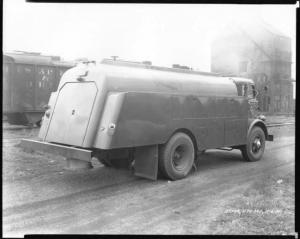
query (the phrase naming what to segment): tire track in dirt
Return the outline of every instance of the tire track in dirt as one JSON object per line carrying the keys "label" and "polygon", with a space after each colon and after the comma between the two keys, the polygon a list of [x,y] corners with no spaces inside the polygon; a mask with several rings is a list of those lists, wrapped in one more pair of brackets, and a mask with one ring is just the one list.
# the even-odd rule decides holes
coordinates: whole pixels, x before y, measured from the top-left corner
{"label": "tire track in dirt", "polygon": [[[255,173],[253,176],[240,180],[241,175],[240,174],[230,178],[234,182],[239,182],[239,186],[229,190],[226,186],[230,181],[226,176],[223,182],[218,184],[217,187],[214,181],[205,185],[205,187],[198,186],[186,187],[189,190],[179,190],[183,187],[178,188],[168,195],[161,198],[157,201],[148,203],[146,208],[142,205],[137,208],[132,208],[129,211],[134,211],[134,215],[128,216],[128,211],[128,210],[119,211],[118,216],[122,219],[120,224],[129,228],[136,233],[142,232],[145,229],[153,228],[153,226],[171,219],[173,215],[174,209],[180,210],[180,208],[186,208],[186,202],[192,202],[195,198],[199,198],[202,203],[203,207],[208,207],[207,202],[209,202],[213,196],[224,197],[230,195],[234,191],[239,190],[244,187],[244,183],[249,183],[249,180],[256,178],[260,174],[267,172],[265,171]],[[96,227],[105,223],[106,227],[109,225],[109,227],[104,229],[103,233],[113,230],[119,231],[121,229],[114,222],[114,218],[108,221],[101,218],[85,225],[77,225],[76,227],[72,227],[62,232],[71,233],[90,232],[94,230],[95,233],[100,230]],[[268,170],[268,171],[272,171],[278,167],[282,168],[284,166],[291,167],[293,163],[286,163]],[[143,220],[143,225],[140,224]],[[129,220],[130,223],[126,225]],[[146,220],[150,218],[152,220]]]}
{"label": "tire track in dirt", "polygon": [[[245,179],[243,172],[233,177],[231,175],[224,177],[224,181],[216,186],[215,180],[203,186],[196,186],[195,184],[187,190],[180,193],[177,192],[183,187],[181,185],[170,188],[171,185],[164,185],[158,189],[154,187],[154,193],[151,189],[143,196],[139,195],[132,198],[133,201],[140,202],[148,198],[146,206],[143,204],[140,205],[134,204],[129,207],[122,207],[115,206],[115,200],[123,200],[117,195],[111,195],[111,200],[108,202],[100,200],[100,202],[95,198],[87,197],[88,201],[84,207],[81,206],[82,202],[70,202],[73,207],[67,207],[64,202],[59,210],[52,209],[57,212],[53,215],[49,215],[46,221],[40,219],[42,215],[47,215],[48,209],[40,214],[32,211],[28,214],[19,219],[19,226],[14,226],[11,228],[13,231],[22,229],[24,225],[28,230],[40,227],[41,230],[45,232],[50,227],[53,231],[51,232],[62,233],[80,233],[84,232],[91,233],[94,231],[99,233],[99,225],[105,225],[105,228],[102,228],[102,232],[109,232],[109,230],[115,230],[119,231],[121,228],[115,226],[116,217],[123,218],[121,222],[130,221],[128,226],[132,231],[150,228],[147,224],[155,225],[156,221],[161,222],[167,220],[164,218],[172,217],[173,212],[173,208],[179,209],[182,205],[198,197],[203,206],[208,207],[207,202],[211,201],[211,197],[216,195],[224,197],[231,194],[231,190],[235,191],[244,187],[244,183],[248,183],[259,175],[266,173],[266,170],[262,170]],[[267,170],[271,172],[278,168],[282,168],[286,166],[290,168],[293,166],[293,162],[278,165]],[[149,199],[153,194],[157,195],[155,191],[160,191],[164,192],[164,186],[168,187],[167,189],[168,193],[155,197],[155,200]],[[74,224],[74,219],[71,217],[73,212],[72,209],[76,211],[76,214],[80,215],[80,220],[76,220],[75,226],[69,226]],[[231,182],[238,182],[238,189],[236,186],[228,192],[226,186]],[[35,220],[25,224],[22,222],[26,218],[35,218]],[[68,213],[61,215],[59,211],[61,208]],[[113,209],[118,212],[117,215],[109,212]],[[98,218],[97,212],[101,213],[101,217]],[[135,212],[130,216],[128,212]],[[141,221],[145,221],[144,222],[141,228]],[[151,218],[150,224],[147,219]],[[123,196],[128,198],[123,192]],[[96,221],[92,219],[96,217]],[[137,229],[134,225],[138,225]],[[240,179],[242,175],[243,180]]]}

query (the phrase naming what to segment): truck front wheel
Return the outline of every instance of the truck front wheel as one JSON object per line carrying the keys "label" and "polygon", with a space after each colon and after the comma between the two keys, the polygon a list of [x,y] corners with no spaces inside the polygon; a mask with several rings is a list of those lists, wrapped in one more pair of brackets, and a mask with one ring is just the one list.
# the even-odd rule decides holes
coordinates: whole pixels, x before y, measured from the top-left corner
{"label": "truck front wheel", "polygon": [[245,160],[253,162],[253,161],[257,161],[261,159],[263,155],[265,147],[265,136],[264,132],[261,128],[256,126],[255,128],[254,126],[250,133],[247,142],[247,144],[241,147],[241,151],[243,156]]}
{"label": "truck front wheel", "polygon": [[177,180],[186,177],[190,171],[194,162],[195,156],[195,151],[193,142],[189,136],[184,133],[179,132],[173,135],[169,141],[164,145],[160,149],[159,167],[160,171],[164,174],[164,176],[172,180]]}

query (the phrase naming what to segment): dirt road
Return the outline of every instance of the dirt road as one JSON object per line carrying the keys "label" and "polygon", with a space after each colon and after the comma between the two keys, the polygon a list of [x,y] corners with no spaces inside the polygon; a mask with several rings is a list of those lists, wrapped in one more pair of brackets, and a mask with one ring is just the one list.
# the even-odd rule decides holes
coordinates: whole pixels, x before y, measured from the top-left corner
{"label": "dirt road", "polygon": [[23,152],[18,145],[20,138],[25,136],[31,138],[36,136],[37,131],[4,132],[3,177],[3,233],[5,237],[15,236],[22,237],[26,234],[46,233],[115,234],[209,234],[214,232],[210,226],[217,216],[224,212],[224,205],[243,194],[250,183],[261,180],[267,175],[283,175],[294,171],[295,158],[294,153],[294,126],[281,129],[273,129],[276,138],[274,142],[267,142],[265,156],[261,161],[250,163],[243,161],[240,152],[235,150],[230,152],[209,150],[197,161],[197,171],[192,172],[188,177],[182,180],[171,182],[161,179],[154,181],[139,178],[132,175],[130,171],[113,169],[104,167],[98,162],[93,162],[94,169],[75,172],[62,170],[64,165],[62,158],[49,155],[27,152]]}

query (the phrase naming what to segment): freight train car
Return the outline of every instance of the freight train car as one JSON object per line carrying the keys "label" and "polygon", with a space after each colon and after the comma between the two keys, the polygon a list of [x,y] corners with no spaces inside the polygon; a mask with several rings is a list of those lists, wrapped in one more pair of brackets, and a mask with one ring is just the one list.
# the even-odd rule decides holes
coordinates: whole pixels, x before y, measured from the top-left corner
{"label": "freight train car", "polygon": [[51,92],[56,90],[60,79],[63,73],[68,69],[76,65],[71,62],[66,62],[60,61],[60,57],[54,56],[45,56],[38,53],[15,52],[13,53],[4,53],[3,58],[3,114],[7,119],[10,124],[28,125],[29,124],[39,123],[45,111],[44,107],[48,102]]}
{"label": "freight train car", "polygon": [[65,156],[70,168],[82,165],[90,165],[91,157],[95,157],[106,165],[111,165],[128,160],[134,168],[136,175],[156,180],[158,170],[164,174],[166,178],[173,180],[184,178],[190,172],[198,151],[216,148],[231,148],[240,149],[246,161],[257,161],[261,159],[264,152],[266,140],[273,141],[273,136],[269,135],[264,121],[255,117],[250,113],[249,100],[256,96],[253,81],[239,78],[222,77],[214,74],[200,72],[184,69],[173,69],[129,62],[105,60],[100,65],[92,64],[83,65],[68,70],[63,76],[56,92],[52,93],[49,102],[49,108],[45,113],[39,135],[41,141],[27,140],[22,140],[21,147],[44,151]]}

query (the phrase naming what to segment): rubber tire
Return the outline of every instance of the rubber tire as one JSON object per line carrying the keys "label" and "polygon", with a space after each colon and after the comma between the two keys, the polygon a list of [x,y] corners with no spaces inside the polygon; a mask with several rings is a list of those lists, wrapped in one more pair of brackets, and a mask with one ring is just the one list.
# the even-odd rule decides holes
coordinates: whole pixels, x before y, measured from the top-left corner
{"label": "rubber tire", "polygon": [[[160,147],[159,168],[160,172],[167,178],[171,180],[176,180],[181,179],[187,176],[191,169],[193,165],[195,158],[195,148],[193,142],[187,134],[180,132],[173,135],[168,142]],[[185,151],[187,154],[184,161],[186,163],[185,167],[181,170],[176,169],[173,164],[173,154],[176,148],[181,145],[185,145],[183,146],[186,147],[186,151]]]}
{"label": "rubber tire", "polygon": [[[242,146],[241,149],[242,154],[244,159],[247,161],[253,162],[258,161],[262,158],[264,152],[265,146],[265,134],[261,127],[259,127],[255,126],[251,131],[247,140],[247,145]],[[252,150],[252,144],[254,140],[258,135],[261,139],[261,141],[262,145],[258,154],[253,153]]]}

